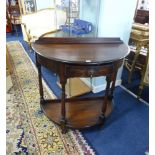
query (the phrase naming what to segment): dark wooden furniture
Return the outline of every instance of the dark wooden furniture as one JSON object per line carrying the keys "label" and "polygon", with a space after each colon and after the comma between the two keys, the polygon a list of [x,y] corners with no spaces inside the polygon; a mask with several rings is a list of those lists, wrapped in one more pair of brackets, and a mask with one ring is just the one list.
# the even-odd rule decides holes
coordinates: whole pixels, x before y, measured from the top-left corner
{"label": "dark wooden furniture", "polygon": [[135,19],[134,21],[138,23],[145,24],[145,23],[149,23],[149,11],[147,10],[139,10],[141,9],[137,10],[136,14]]}
{"label": "dark wooden furniture", "polygon": [[[40,93],[40,103],[43,110],[49,119],[56,123],[60,125],[64,134],[66,131],[66,127],[73,128],[80,128],[89,127],[98,124],[103,124],[105,117],[111,112],[112,106],[113,92],[114,90],[116,77],[118,69],[122,64],[124,58],[128,55],[129,51],[128,47],[118,38],[40,38],[39,40],[32,44],[32,47],[36,53],[36,64],[38,68]],[[106,76],[107,85],[105,92],[102,97],[80,98],[66,98],[65,93],[65,85],[68,78],[79,77],[96,77],[98,76]],[[41,64],[59,75],[60,79],[60,83],[62,88],[62,95],[61,99],[45,100],[43,91],[41,71]]]}
{"label": "dark wooden furniture", "polygon": [[6,12],[7,14],[6,13],[7,19],[9,22],[10,27],[11,25],[12,34],[15,30],[15,32],[18,37],[18,34],[17,25],[20,24],[20,10],[18,2],[18,0],[16,0],[14,5],[11,4],[11,1],[8,1],[8,4]]}

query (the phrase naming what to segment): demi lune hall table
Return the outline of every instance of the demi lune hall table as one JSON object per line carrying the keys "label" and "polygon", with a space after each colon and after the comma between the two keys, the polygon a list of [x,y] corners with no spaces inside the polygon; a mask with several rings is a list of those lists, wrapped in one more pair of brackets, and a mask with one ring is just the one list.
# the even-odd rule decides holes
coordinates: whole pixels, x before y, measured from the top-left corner
{"label": "demi lune hall table", "polygon": [[[38,69],[39,85],[40,100],[40,104],[46,116],[51,120],[61,126],[63,133],[65,133],[67,128],[83,128],[93,126],[99,124],[103,124],[106,116],[110,113],[112,108],[113,94],[118,69],[123,64],[123,59],[127,56],[129,52],[129,48],[118,38],[41,38],[31,45],[36,53],[36,64]],[[77,98],[79,97],[66,98],[65,91],[65,85],[68,78],[81,77],[97,77],[99,76],[106,76],[106,88],[105,92],[102,97],[97,97]],[[43,91],[41,70],[41,66],[46,67],[55,73],[59,76],[61,85],[62,91],[61,99],[52,99],[50,100],[44,99],[44,95]]]}

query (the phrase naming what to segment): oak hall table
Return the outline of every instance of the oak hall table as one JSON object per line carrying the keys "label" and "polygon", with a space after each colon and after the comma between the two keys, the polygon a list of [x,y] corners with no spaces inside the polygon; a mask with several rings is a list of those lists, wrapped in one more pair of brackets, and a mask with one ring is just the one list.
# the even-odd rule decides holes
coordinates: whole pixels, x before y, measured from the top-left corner
{"label": "oak hall table", "polygon": [[[129,48],[118,38],[54,38],[41,38],[32,44],[32,49],[33,48],[36,54],[36,64],[38,69],[39,81],[40,103],[43,110],[46,116],[51,120],[61,126],[63,133],[65,133],[67,128],[83,128],[93,126],[99,124],[103,124],[106,116],[110,112],[112,108],[112,104],[113,94],[118,69],[123,64],[123,59],[127,56],[129,52]],[[70,98],[66,98],[65,93],[65,85],[68,78],[81,77],[97,77],[100,76],[106,76],[106,88],[105,93],[102,97],[98,97],[76,98],[78,97]],[[54,99],[48,100],[44,99],[44,95],[43,91],[41,70],[41,66],[44,66],[54,72],[59,76],[62,89],[61,99]]]}

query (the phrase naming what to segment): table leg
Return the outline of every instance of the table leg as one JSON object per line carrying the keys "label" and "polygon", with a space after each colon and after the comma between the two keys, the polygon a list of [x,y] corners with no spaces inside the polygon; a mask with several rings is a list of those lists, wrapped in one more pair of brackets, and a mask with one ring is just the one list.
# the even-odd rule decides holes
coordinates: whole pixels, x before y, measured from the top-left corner
{"label": "table leg", "polygon": [[40,104],[44,103],[44,98],[43,95],[44,97],[43,90],[42,80],[41,69],[41,65],[39,63],[35,63],[37,64],[38,71],[39,85],[40,101]]}
{"label": "table leg", "polygon": [[113,97],[113,93],[115,88],[115,84],[117,75],[117,71],[115,71],[112,76],[112,84],[110,94],[110,98],[112,101]]}
{"label": "table leg", "polygon": [[61,125],[62,133],[66,133],[67,129],[66,131],[66,116],[65,101],[65,89],[66,81],[68,80],[65,79],[61,80],[60,78],[60,83],[62,88],[62,92],[61,103]]}
{"label": "table leg", "polygon": [[107,107],[107,106],[109,99],[110,83],[111,83],[111,75],[107,75],[109,76],[106,76],[106,79],[107,83],[105,93],[103,105],[102,109],[102,113],[100,117],[100,120],[101,118],[104,122],[105,118],[105,114]]}

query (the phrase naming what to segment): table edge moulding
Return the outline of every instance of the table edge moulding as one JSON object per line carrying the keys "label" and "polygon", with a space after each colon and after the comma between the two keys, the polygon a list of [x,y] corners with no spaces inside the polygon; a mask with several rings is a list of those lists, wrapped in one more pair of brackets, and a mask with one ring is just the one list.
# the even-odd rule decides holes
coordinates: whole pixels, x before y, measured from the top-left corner
{"label": "table edge moulding", "polygon": [[[129,54],[129,50],[128,46],[123,43],[119,38],[40,38],[31,45],[36,54],[36,63],[38,70],[40,100],[40,102],[42,109],[47,117],[54,122],[59,125],[60,125],[63,133],[66,133],[67,128],[81,128],[90,127],[98,124],[102,125],[106,117],[110,114],[112,110],[113,100],[113,92],[115,87],[115,83],[118,70],[122,64],[125,57]],[[106,89],[102,97],[89,97],[83,98],[77,97],[67,98],[65,94],[65,86],[68,78],[81,77],[97,77],[100,76],[105,76],[107,84],[106,85]],[[61,99],[49,99],[51,100],[44,99],[44,93],[42,83],[42,79],[41,66],[46,67],[55,73],[59,76],[62,90]]]}

